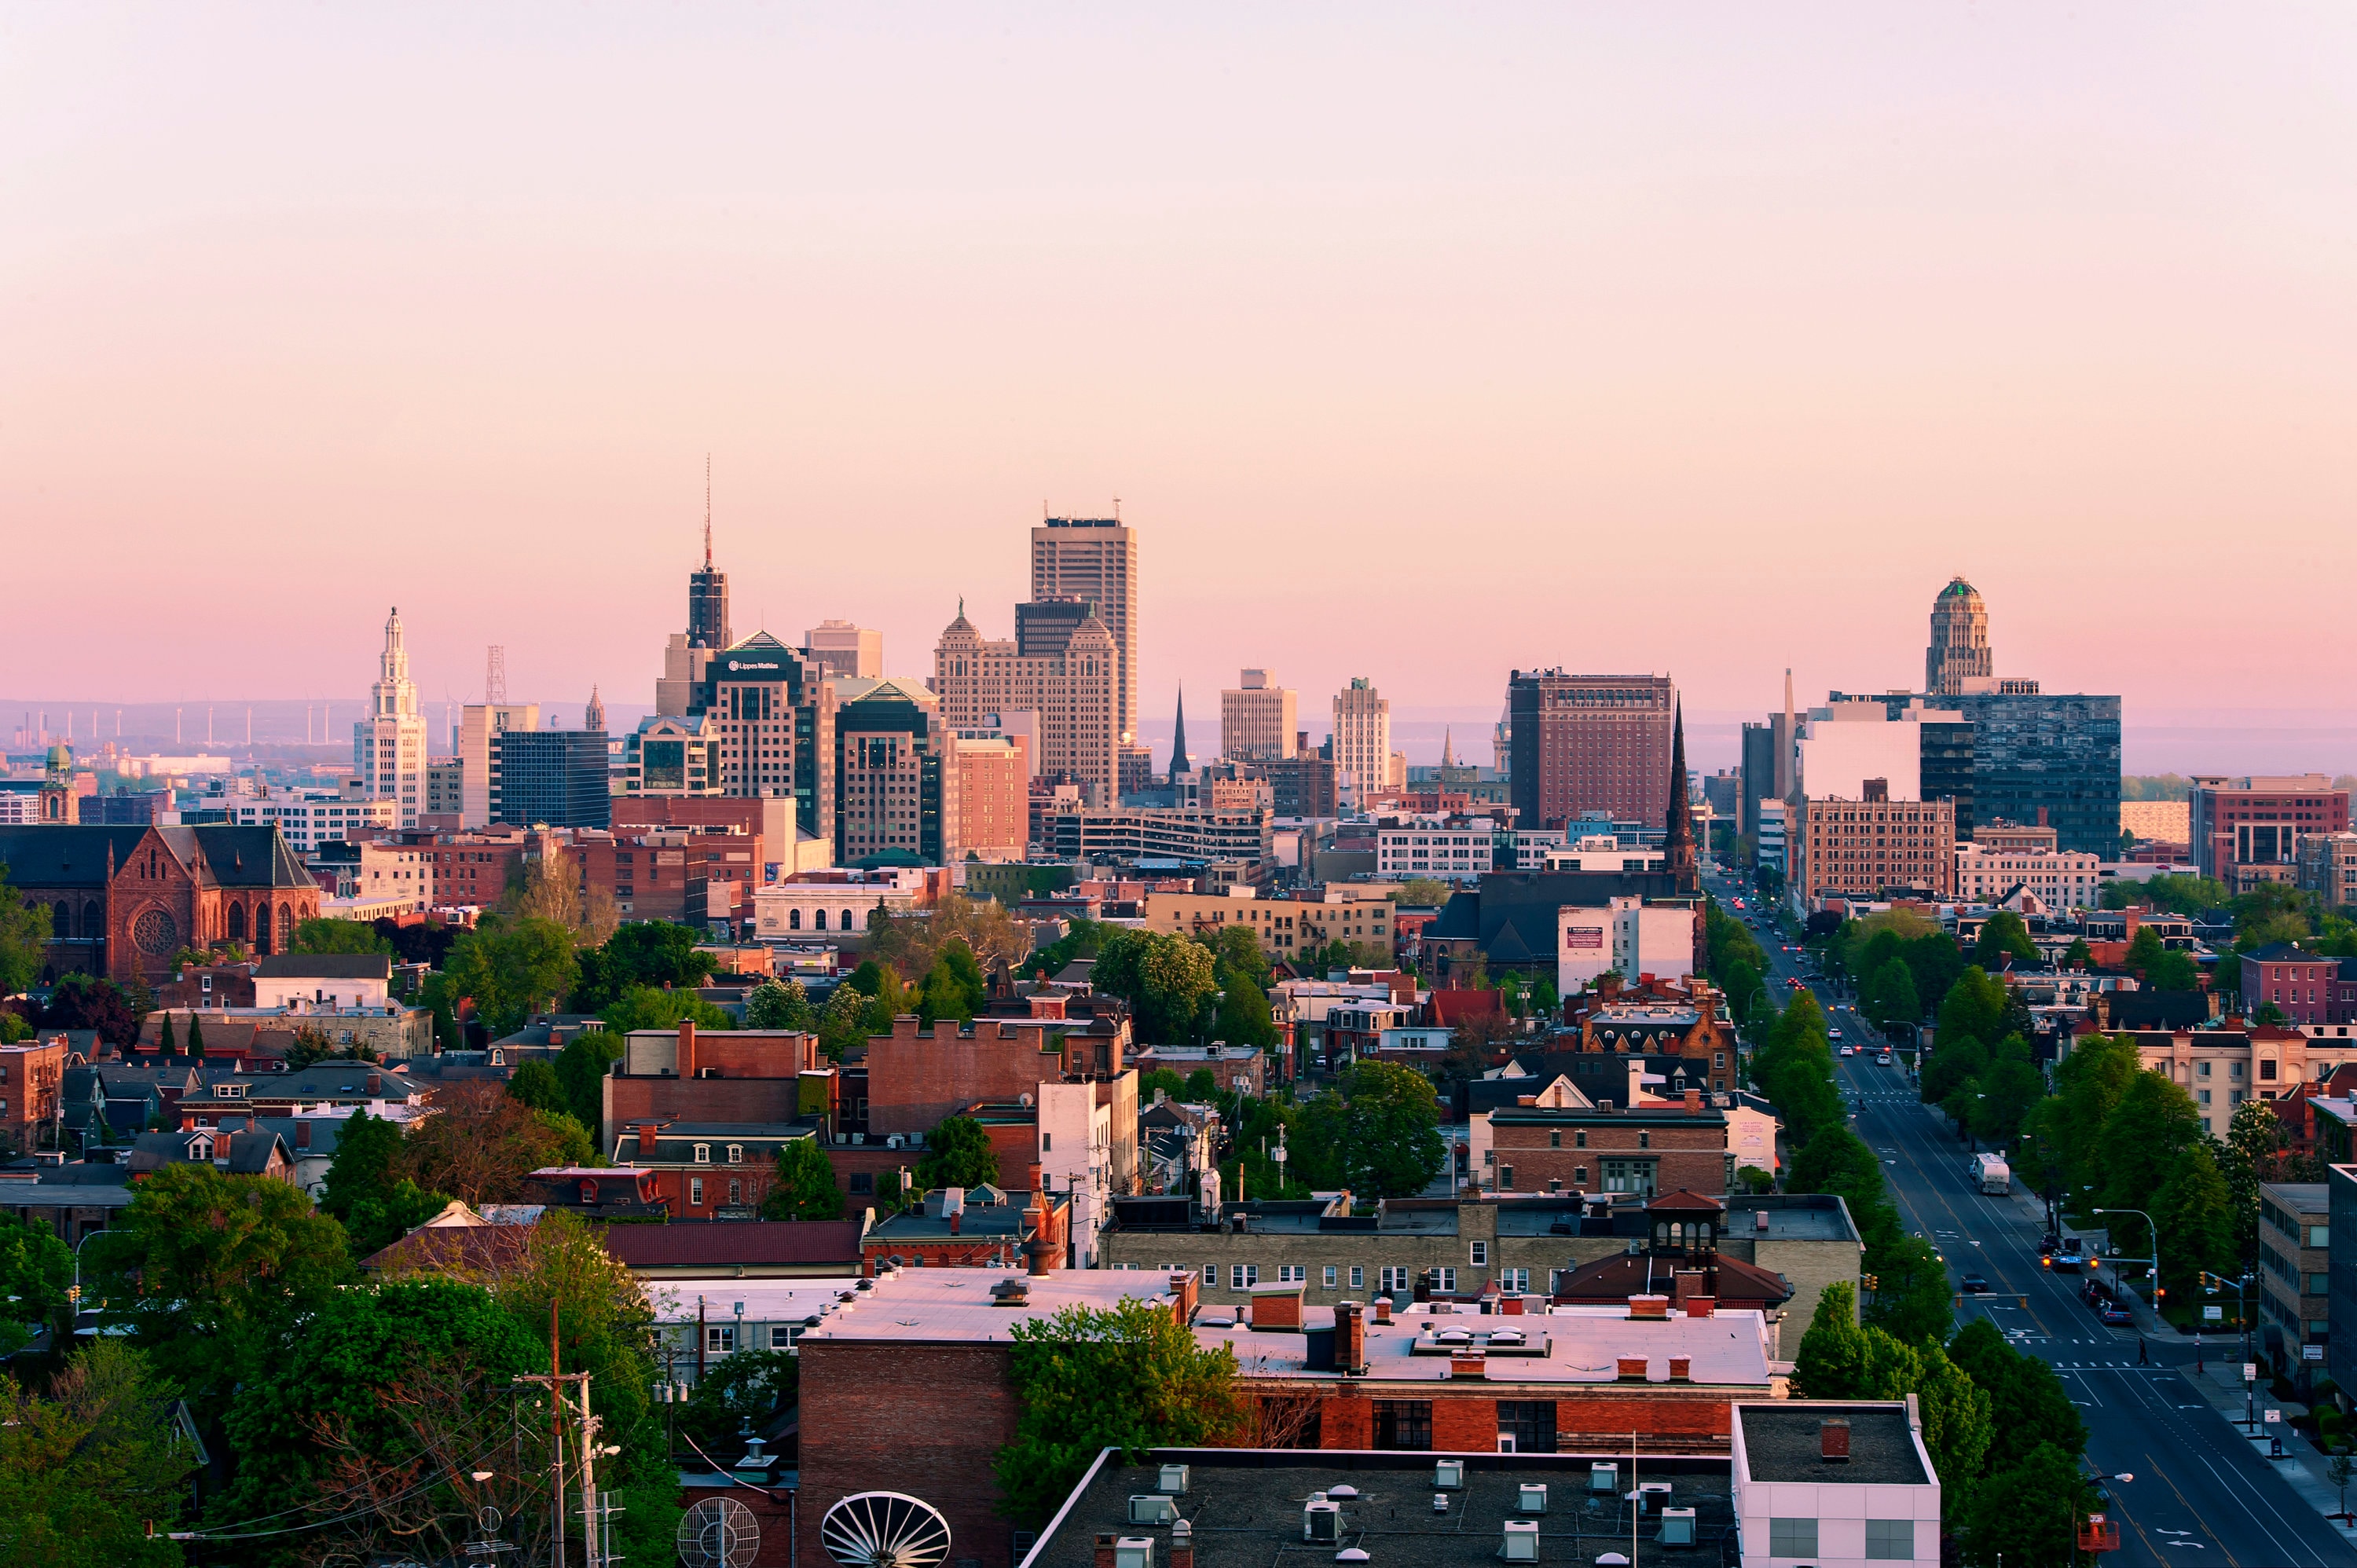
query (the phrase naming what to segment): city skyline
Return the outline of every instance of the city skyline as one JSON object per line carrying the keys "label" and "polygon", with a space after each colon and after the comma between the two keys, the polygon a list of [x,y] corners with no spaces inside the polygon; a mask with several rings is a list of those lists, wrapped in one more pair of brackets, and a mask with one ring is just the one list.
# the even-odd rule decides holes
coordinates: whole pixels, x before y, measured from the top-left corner
{"label": "city skyline", "polygon": [[[678,616],[675,583],[699,556],[705,452],[736,627],[787,637],[834,615],[881,629],[893,673],[914,674],[957,598],[1009,605],[1026,589],[1014,531],[1120,502],[1143,536],[1141,712],[1265,663],[1316,703],[1364,673],[1405,709],[1487,704],[1516,666],[1656,671],[1712,713],[1762,708],[1789,663],[1806,692],[1913,684],[1928,595],[1959,572],[1986,596],[2003,665],[2147,710],[2238,706],[2256,658],[2169,669],[2157,617],[2235,529],[2263,525],[2301,565],[2269,586],[2277,619],[2329,626],[2354,551],[2333,414],[2357,395],[2357,353],[2330,256],[2355,154],[2311,133],[2357,23],[2337,15],[2246,16],[2232,32],[2125,11],[1958,13],[1900,33],[1838,6],[1801,20],[1717,12],[1715,53],[1664,17],[1363,18],[1344,43],[1305,19],[1200,16],[1077,28],[935,13],[931,27],[753,15],[577,19],[559,59],[486,17],[449,16],[454,64],[406,17],[166,18],[135,30],[76,12],[25,18],[0,97],[0,132],[44,155],[18,167],[1,272],[0,498],[33,586],[4,637],[7,687],[76,701],[358,693],[384,605],[404,605],[425,703],[476,693],[483,644],[506,644],[519,691],[628,693]],[[157,652],[194,602],[268,616],[274,635],[216,639],[198,677]],[[1684,543],[1656,594],[1579,594],[1647,539]],[[1372,602],[1453,628],[1411,656],[1352,628]],[[81,645],[93,540],[106,547],[108,603],[143,632]],[[2341,702],[2320,664],[2267,671],[2283,707]],[[70,84],[123,84],[102,122]],[[393,107],[424,86],[438,103],[430,125]]]}

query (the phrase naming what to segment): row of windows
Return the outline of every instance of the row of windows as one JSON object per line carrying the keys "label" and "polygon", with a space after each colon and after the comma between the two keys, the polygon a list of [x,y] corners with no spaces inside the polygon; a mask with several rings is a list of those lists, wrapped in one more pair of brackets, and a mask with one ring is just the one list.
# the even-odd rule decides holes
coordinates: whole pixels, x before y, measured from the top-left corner
{"label": "row of windows", "polygon": [[[1242,1292],[1264,1283],[1263,1266],[1256,1263],[1234,1263],[1224,1265],[1211,1263],[1202,1265],[1200,1274],[1204,1286],[1220,1289],[1224,1276],[1226,1289]],[[1327,1265],[1319,1268],[1319,1283],[1322,1289],[1365,1290],[1369,1272],[1364,1266]],[[1405,1265],[1383,1265],[1374,1270],[1378,1294],[1405,1294],[1415,1290],[1419,1271]],[[1440,1266],[1422,1271],[1431,1290],[1442,1294],[1456,1294],[1459,1273],[1454,1266]],[[1528,1268],[1504,1268],[1495,1271],[1491,1279],[1502,1291],[1527,1292],[1531,1286]],[[1279,1284],[1308,1284],[1309,1266],[1296,1264],[1270,1264],[1267,1282]],[[1472,1267],[1486,1268],[1487,1242],[1472,1242]],[[1163,1272],[1170,1272],[1171,1265],[1162,1265]]]}
{"label": "row of windows", "polygon": [[[1910,1519],[1896,1520],[1865,1520],[1865,1559],[1871,1561],[1914,1561],[1915,1521]],[[1819,1521],[1815,1519],[1770,1518],[1767,1555],[1773,1557],[1814,1557],[1819,1555]]]}

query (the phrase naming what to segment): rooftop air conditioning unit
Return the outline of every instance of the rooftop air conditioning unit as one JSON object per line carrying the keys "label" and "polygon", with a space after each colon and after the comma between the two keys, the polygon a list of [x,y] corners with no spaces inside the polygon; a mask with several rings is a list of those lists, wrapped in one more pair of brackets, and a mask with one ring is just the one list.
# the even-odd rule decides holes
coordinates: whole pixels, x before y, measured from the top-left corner
{"label": "rooftop air conditioning unit", "polygon": [[1618,1475],[1617,1465],[1606,1463],[1592,1463],[1590,1468],[1588,1489],[1591,1493],[1607,1494],[1618,1492]]}
{"label": "rooftop air conditioning unit", "polygon": [[1114,1568],[1153,1568],[1154,1539],[1149,1537],[1125,1537],[1115,1540]]}
{"label": "rooftop air conditioning unit", "polygon": [[1325,1495],[1321,1492],[1312,1494],[1304,1509],[1304,1541],[1309,1543],[1333,1545],[1339,1542],[1340,1518],[1340,1506],[1326,1499]]}
{"label": "rooftop air conditioning unit", "polygon": [[1664,1545],[1693,1545],[1696,1539],[1696,1510],[1691,1508],[1666,1508],[1662,1510],[1662,1524],[1658,1538]]}
{"label": "rooftop air conditioning unit", "polygon": [[1170,1497],[1158,1494],[1143,1494],[1129,1496],[1128,1521],[1136,1525],[1168,1525],[1178,1518],[1175,1503]]}
{"label": "rooftop air conditioning unit", "polygon": [[1465,1465],[1462,1459],[1445,1459],[1435,1462],[1434,1486],[1439,1489],[1462,1489],[1465,1484]]}
{"label": "rooftop air conditioning unit", "polygon": [[1544,1514],[1547,1510],[1547,1487],[1544,1483],[1525,1483],[1519,1484],[1517,1511],[1525,1514]]}
{"label": "rooftop air conditioning unit", "polygon": [[1189,1466],[1184,1464],[1168,1464],[1160,1466],[1158,1489],[1168,1496],[1184,1495],[1188,1491],[1190,1473]]}
{"label": "rooftop air conditioning unit", "polygon": [[1501,1559],[1510,1563],[1535,1563],[1538,1558],[1539,1527],[1535,1521],[1509,1520],[1504,1523]]}

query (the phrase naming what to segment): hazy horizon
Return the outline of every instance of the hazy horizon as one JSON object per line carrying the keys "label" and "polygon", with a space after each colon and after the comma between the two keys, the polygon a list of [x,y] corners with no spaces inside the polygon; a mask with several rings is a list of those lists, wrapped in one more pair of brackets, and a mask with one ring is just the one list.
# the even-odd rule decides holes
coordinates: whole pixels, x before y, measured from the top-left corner
{"label": "hazy horizon", "polygon": [[[2351,284],[2357,15],[2337,8],[1885,7],[1104,9],[319,8],[19,9],[0,48],[0,495],[19,593],[0,641],[0,684],[71,703],[286,699],[364,691],[393,604],[427,704],[480,695],[485,644],[505,645],[511,691],[644,704],[700,550],[705,453],[737,628],[793,639],[828,616],[882,629],[891,671],[922,676],[960,596],[985,634],[1008,637],[1039,513],[1123,514],[1142,534],[1142,703],[1153,736],[1182,681],[1214,731],[1218,691],[1250,664],[1300,690],[1308,728],[1355,674],[1408,710],[1493,715],[1512,666],[1670,672],[1697,714],[1764,712],[1791,666],[1803,695],[1919,685],[1932,597],[1961,572],[1988,602],[1998,672],[2125,698],[2131,771],[2160,714],[2266,708],[2319,716],[2318,768],[2357,764],[2330,661],[2297,656],[2339,626],[2357,546],[2346,438],[2357,396],[2357,295]],[[2224,724],[2155,743],[2155,756],[2273,733]]]}

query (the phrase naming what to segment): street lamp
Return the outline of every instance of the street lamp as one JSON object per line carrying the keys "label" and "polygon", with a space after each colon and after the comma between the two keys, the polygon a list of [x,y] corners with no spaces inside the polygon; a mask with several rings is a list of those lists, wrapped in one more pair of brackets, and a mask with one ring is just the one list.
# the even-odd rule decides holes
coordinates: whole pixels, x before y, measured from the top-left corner
{"label": "street lamp", "polygon": [[2212,1291],[2231,1288],[2237,1292],[2243,1342],[2243,1363],[2246,1372],[2246,1427],[2255,1434],[2256,1424],[2255,1400],[2255,1376],[2250,1337],[2248,1287],[2253,1274],[2247,1269],[2239,1282],[2231,1282],[2208,1271],[2200,1271],[2200,1278],[2203,1285]]}
{"label": "street lamp", "polygon": [[[2159,1311],[2158,1303],[2161,1298],[2161,1288],[2158,1283],[2158,1228],[2145,1211],[2130,1208],[2098,1208],[2092,1211],[2097,1215],[2122,1213],[2133,1214],[2144,1219],[2147,1227],[2152,1251],[2148,1264],[2153,1294],[2153,1307],[2157,1315]],[[2114,1262],[2115,1277],[2117,1282],[2119,1262],[2115,1256]]]}

